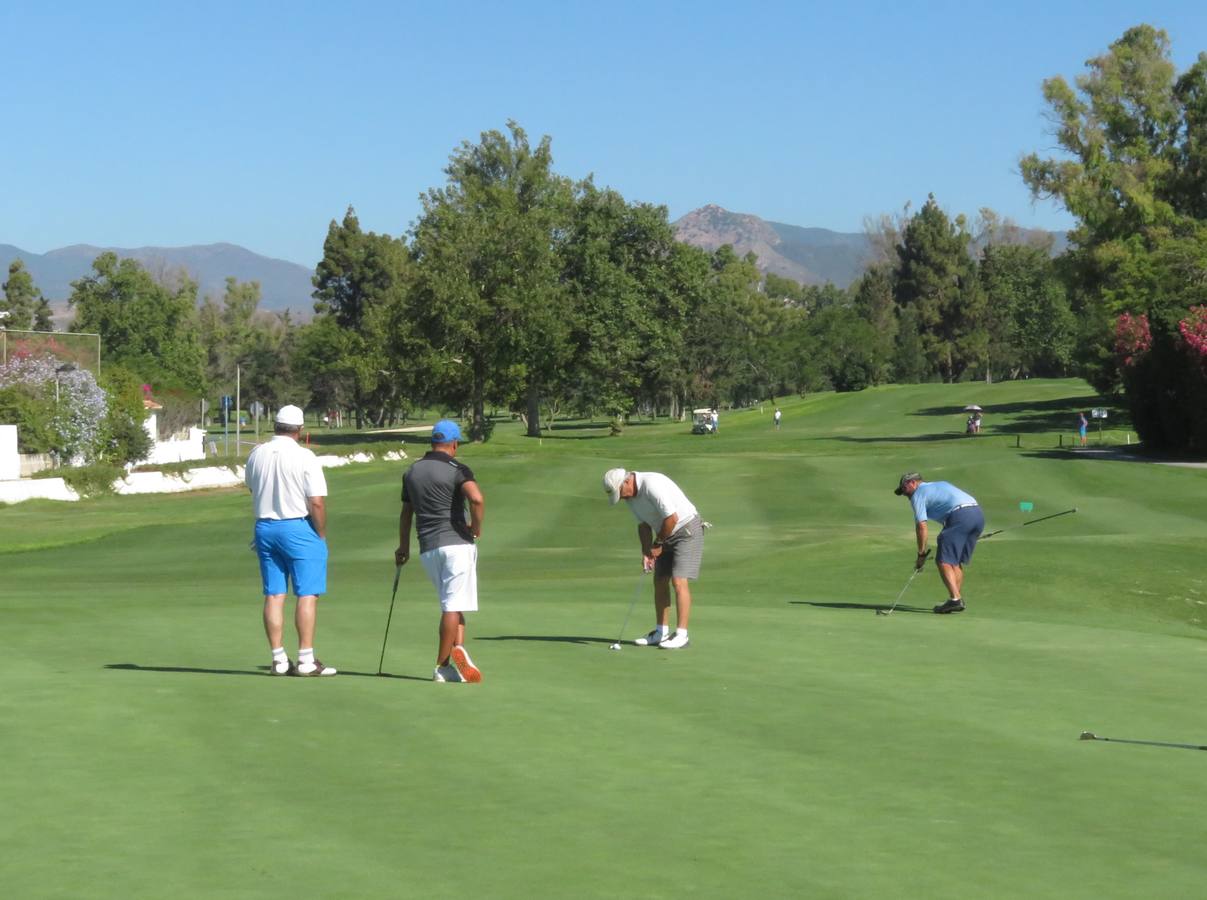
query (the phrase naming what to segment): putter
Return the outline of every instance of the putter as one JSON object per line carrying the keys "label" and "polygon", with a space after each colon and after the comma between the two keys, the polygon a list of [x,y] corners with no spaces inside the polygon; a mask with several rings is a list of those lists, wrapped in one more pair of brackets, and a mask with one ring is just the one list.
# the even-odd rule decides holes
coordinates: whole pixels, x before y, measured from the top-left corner
{"label": "putter", "polygon": [[380,677],[383,673],[382,669],[392,614],[397,593],[402,566],[398,564],[393,584],[393,588],[385,632],[378,669],[376,674]]}
{"label": "putter", "polygon": [[1154,746],[1200,750],[1207,750],[1207,746],[1181,743],[1141,740],[1118,739],[1098,736],[1088,731],[1083,731],[1080,735],[1080,740],[1087,741],[1098,741],[1124,743]]}
{"label": "putter", "polygon": [[[874,613],[878,616],[886,616],[891,615],[910,586],[913,580],[923,567],[916,565],[914,569],[906,583],[889,610],[876,609]],[[928,559],[932,550],[928,548],[923,559],[923,564]]]}
{"label": "putter", "polygon": [[619,633],[615,642],[609,646],[609,650],[620,650],[622,638],[633,609],[641,594],[645,575],[652,570],[644,570],[644,568],[635,586],[632,599],[629,605]]}
{"label": "putter", "polygon": [[980,541],[986,539],[1000,533],[1045,521],[1077,512],[1077,508],[1075,507],[1057,513],[1045,516],[1015,525],[1003,528],[981,535]]}

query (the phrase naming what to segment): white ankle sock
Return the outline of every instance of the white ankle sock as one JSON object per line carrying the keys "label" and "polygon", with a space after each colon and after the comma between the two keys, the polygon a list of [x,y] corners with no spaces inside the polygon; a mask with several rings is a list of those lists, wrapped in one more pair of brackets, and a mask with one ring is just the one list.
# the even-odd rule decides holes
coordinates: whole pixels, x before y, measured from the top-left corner
{"label": "white ankle sock", "polygon": [[663,636],[669,635],[669,626],[665,625],[656,625],[654,629],[656,632]]}
{"label": "white ankle sock", "polygon": [[285,649],[281,647],[271,649],[272,655],[274,662],[286,662],[288,659]]}
{"label": "white ankle sock", "polygon": [[305,649],[299,648],[298,655],[298,665],[306,664],[308,665],[314,663],[314,653],[313,648],[307,648]]}
{"label": "white ankle sock", "polygon": [[675,632],[676,636],[683,636],[687,637],[688,633],[687,629],[683,628],[677,628]]}

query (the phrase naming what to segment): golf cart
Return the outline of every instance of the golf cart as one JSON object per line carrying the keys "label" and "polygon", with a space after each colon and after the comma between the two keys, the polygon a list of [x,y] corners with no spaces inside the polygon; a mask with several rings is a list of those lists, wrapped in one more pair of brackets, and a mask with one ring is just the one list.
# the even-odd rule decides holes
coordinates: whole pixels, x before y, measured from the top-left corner
{"label": "golf cart", "polygon": [[692,410],[693,419],[692,430],[692,434],[712,434],[716,430],[713,421],[713,411],[710,407]]}

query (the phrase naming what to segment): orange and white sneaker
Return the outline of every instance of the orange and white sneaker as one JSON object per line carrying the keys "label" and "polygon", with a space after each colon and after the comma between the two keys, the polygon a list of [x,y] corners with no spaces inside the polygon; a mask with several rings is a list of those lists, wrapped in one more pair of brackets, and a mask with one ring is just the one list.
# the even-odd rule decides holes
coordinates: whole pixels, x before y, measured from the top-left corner
{"label": "orange and white sneaker", "polygon": [[464,647],[459,645],[452,648],[451,661],[464,682],[471,683],[479,683],[483,680],[481,671],[475,666]]}

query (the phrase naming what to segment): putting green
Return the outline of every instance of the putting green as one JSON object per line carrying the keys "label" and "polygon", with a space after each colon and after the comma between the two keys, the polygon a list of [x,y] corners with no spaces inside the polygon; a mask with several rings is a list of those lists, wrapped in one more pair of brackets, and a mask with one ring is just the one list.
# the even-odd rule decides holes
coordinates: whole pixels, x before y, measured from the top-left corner
{"label": "putting green", "polygon": [[[38,501],[0,509],[3,629],[0,753],[4,754],[1,889],[6,897],[741,897],[1198,896],[1207,872],[1199,845],[1207,752],[1078,741],[1082,729],[1109,737],[1207,743],[1207,713],[1197,701],[1206,657],[1205,471],[1065,453],[1078,408],[1103,404],[1079,381],[894,387],[782,401],[783,430],[773,431],[770,408],[722,414],[718,436],[690,436],[682,423],[636,424],[614,439],[601,428],[563,428],[538,443],[501,424],[491,444],[463,449],[488,499],[480,568],[483,611],[471,618],[469,648],[486,675],[483,686],[431,684],[437,605],[418,565],[403,571],[383,678],[374,677],[392,582],[400,465],[377,463],[330,471],[331,595],[320,604],[318,653],[344,673],[332,680],[268,679],[246,494],[236,491],[53,504]],[[611,464],[671,474],[711,521],[688,651],[608,650],[640,576],[632,515],[607,505],[598,478]],[[904,586],[914,554],[908,504],[891,494],[898,474],[912,468],[970,490],[985,507],[990,530],[1076,506],[1078,514],[1000,534],[980,546],[965,582],[969,612],[942,618],[926,611],[944,597],[932,569],[917,577],[893,617],[874,617]],[[984,435],[962,437],[965,403],[986,407]],[[647,630],[651,615],[643,596],[625,637]]]}

